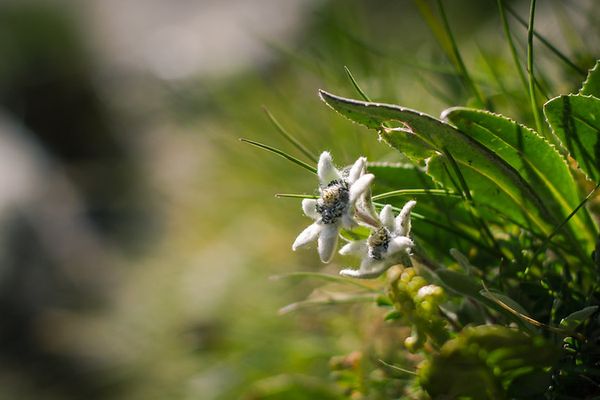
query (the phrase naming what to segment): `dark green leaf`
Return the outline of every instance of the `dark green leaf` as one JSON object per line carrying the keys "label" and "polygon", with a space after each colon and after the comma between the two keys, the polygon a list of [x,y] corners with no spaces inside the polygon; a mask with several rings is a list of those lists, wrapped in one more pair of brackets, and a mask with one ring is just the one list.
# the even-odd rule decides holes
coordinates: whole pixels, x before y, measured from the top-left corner
{"label": "dark green leaf", "polygon": [[[495,154],[471,138],[450,125],[425,114],[399,106],[375,103],[369,103],[343,98],[321,91],[321,97],[332,108],[351,120],[379,131],[383,139],[398,150],[402,151],[407,142],[412,146],[419,142],[422,152],[421,157],[434,155],[434,151],[441,154],[452,156],[460,168],[461,173],[472,170],[468,184],[482,188],[491,186],[503,193],[504,199],[510,199],[512,205],[500,209],[510,211],[516,207],[529,211],[527,215],[545,233],[551,231],[547,223],[547,213],[543,218],[539,211],[545,209],[537,195],[517,171]],[[486,202],[489,206],[495,206],[497,198],[483,198],[479,200],[479,193],[472,193],[474,201]],[[384,129],[383,124],[387,122],[399,124],[402,129]],[[440,180],[444,178],[428,170],[433,177]],[[448,160],[439,160],[447,164]],[[447,188],[454,191],[454,186]],[[453,171],[452,167],[445,170]]]}
{"label": "dark green leaf", "polygon": [[564,147],[578,163],[582,171],[591,179],[597,183],[600,179],[600,99],[590,96],[574,95],[558,96],[547,102],[544,107],[545,117]]}
{"label": "dark green leaf", "polygon": [[[446,110],[443,114],[447,120],[453,124],[461,131],[473,138],[498,155],[521,175],[542,201],[554,226],[566,218],[572,210],[576,208],[579,202],[577,187],[565,160],[555,148],[536,132],[508,118],[482,110],[476,110],[459,107]],[[571,219],[572,232],[578,239],[592,241],[595,235],[593,224],[587,213],[581,211]]]}
{"label": "dark green leaf", "polygon": [[588,76],[579,92],[580,95],[589,95],[597,97],[595,98],[600,98],[600,60],[598,60],[593,68],[588,72]]}
{"label": "dark green leaf", "polygon": [[584,308],[569,315],[560,321],[560,326],[569,329],[573,329],[585,321],[589,318],[598,310],[599,306],[589,306]]}

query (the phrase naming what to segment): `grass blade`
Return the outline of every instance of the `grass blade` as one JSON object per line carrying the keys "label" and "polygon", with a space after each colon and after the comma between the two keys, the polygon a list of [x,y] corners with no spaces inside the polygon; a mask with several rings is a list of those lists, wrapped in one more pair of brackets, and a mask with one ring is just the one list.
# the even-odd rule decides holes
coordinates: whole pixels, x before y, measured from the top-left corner
{"label": "grass blade", "polygon": [[269,119],[275,127],[279,133],[310,160],[316,164],[318,162],[318,158],[300,142],[288,132],[283,127],[267,108],[263,105],[263,109]]}
{"label": "grass blade", "polygon": [[271,146],[267,145],[251,140],[243,138],[239,138],[240,141],[244,142],[262,149],[276,154],[290,161],[315,174],[317,174],[317,169],[298,159],[278,149]]}
{"label": "grass blade", "polygon": [[313,199],[317,199],[320,197],[315,195],[299,194],[293,194],[279,193],[274,195],[276,196],[274,197],[281,198],[297,198],[306,199],[304,198]]}
{"label": "grass blade", "polygon": [[515,45],[511,34],[509,25],[506,17],[505,10],[504,0],[497,0],[497,2],[505,36],[510,49],[511,54],[517,71],[521,82],[524,88],[526,93],[528,92],[528,84],[525,75],[521,66]]}
{"label": "grass blade", "polygon": [[459,71],[461,74],[466,84],[472,92],[482,107],[486,105],[482,95],[469,74],[464,63],[461,55],[453,35],[441,0],[437,0],[438,6],[446,34],[449,40],[452,52],[453,58]]}
{"label": "grass blade", "polygon": [[354,87],[358,93],[365,101],[370,102],[372,101],[360,87],[347,66],[344,66],[345,71],[349,79]]}
{"label": "grass blade", "polygon": [[443,189],[401,189],[387,192],[376,195],[371,198],[374,200],[380,200],[385,198],[401,196],[416,195],[425,195],[444,196],[461,197],[460,194],[447,191]]}
{"label": "grass blade", "polygon": [[530,12],[528,29],[527,52],[527,66],[529,77],[529,95],[533,114],[537,131],[541,134],[543,134],[540,112],[537,106],[535,83],[534,84],[533,54],[534,50],[533,45],[534,21],[536,0],[531,0],[530,7]]}
{"label": "grass blade", "polygon": [[[567,65],[575,71],[584,76],[586,75],[586,71],[575,64],[564,54],[554,46],[547,40],[541,35],[534,31],[533,30],[533,35],[544,45]],[[505,9],[524,27],[528,28],[528,24],[508,5],[505,5]]]}

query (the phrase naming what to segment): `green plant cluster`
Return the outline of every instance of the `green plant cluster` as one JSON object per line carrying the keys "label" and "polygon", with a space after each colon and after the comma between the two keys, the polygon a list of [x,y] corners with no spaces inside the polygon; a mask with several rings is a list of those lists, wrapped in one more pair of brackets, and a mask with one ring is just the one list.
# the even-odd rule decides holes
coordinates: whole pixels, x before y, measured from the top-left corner
{"label": "green plant cluster", "polygon": [[[531,128],[497,112],[468,73],[451,36],[447,51],[471,96],[472,107],[450,107],[437,118],[407,107],[371,101],[347,68],[346,72],[360,99],[346,98],[321,90],[320,97],[330,107],[344,117],[375,132],[378,138],[396,152],[401,162],[368,162],[365,172],[375,176],[369,197],[380,211],[388,203],[397,213],[410,199],[418,202],[412,213],[411,237],[415,244],[409,261],[393,266],[381,277],[367,283],[328,274],[306,274],[353,288],[291,305],[340,304],[372,302],[385,312],[381,317],[399,332],[392,350],[386,353],[390,361],[368,359],[361,351],[332,359],[332,372],[347,396],[356,399],[412,398],[417,399],[561,399],[600,398],[600,255],[598,191],[600,182],[600,61],[590,70],[577,92],[548,99],[542,107],[538,99],[544,92],[543,81],[535,75],[533,61],[533,0],[528,31],[527,76],[521,75],[531,106],[520,110]],[[339,234],[346,240],[365,240],[369,234],[363,227],[343,229]],[[314,174],[318,169],[282,151],[257,143],[252,143],[281,155]],[[281,197],[316,198],[312,195],[288,194]],[[303,146],[288,139],[302,153]]]}

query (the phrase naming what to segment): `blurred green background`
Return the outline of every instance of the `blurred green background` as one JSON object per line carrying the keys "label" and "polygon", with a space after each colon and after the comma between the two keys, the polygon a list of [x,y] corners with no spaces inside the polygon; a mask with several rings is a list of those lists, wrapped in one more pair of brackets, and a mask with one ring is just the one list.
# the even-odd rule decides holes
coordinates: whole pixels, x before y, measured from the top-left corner
{"label": "blurred green background", "polygon": [[[292,271],[338,271],[340,264],[320,265],[315,251],[290,252],[294,238],[308,223],[297,200],[274,198],[275,193],[314,193],[316,178],[290,162],[237,141],[241,136],[294,152],[269,121],[261,107],[266,107],[287,130],[316,154],[329,149],[338,165],[347,165],[363,154],[372,160],[397,161],[399,156],[378,141],[376,136],[334,114],[317,98],[318,87],[347,97],[357,97],[343,69],[346,65],[373,100],[396,103],[436,115],[447,106],[468,104],[472,100],[422,15],[437,12],[434,2],[346,0],[170,1],[166,0],[4,1],[0,3],[0,376],[0,399],[288,399],[343,398],[344,387],[329,379],[329,358],[358,350],[381,358],[398,353],[402,330],[384,324],[374,305],[316,307],[278,316],[279,308],[307,297],[320,282],[268,278]],[[494,0],[446,0],[449,19],[472,74],[495,109],[527,123],[529,117],[509,99],[526,98],[508,54]],[[539,4],[537,29],[582,65],[591,65],[598,50],[598,10],[593,1],[544,1]],[[581,80],[541,46],[537,60],[544,67],[543,83],[550,95],[572,90]],[[519,52],[524,50],[525,31],[512,19]],[[514,9],[526,18],[528,2],[512,1]]]}

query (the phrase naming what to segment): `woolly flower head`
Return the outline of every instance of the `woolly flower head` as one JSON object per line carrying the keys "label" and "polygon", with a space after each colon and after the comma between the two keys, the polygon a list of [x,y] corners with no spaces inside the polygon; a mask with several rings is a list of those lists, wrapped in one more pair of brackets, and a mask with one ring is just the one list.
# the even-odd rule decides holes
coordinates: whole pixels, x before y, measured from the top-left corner
{"label": "woolly flower head", "polygon": [[334,166],[332,158],[329,152],[323,152],[320,156],[317,171],[319,179],[319,189],[320,197],[316,199],[304,199],[301,204],[305,214],[315,221],[299,234],[292,246],[294,251],[298,248],[317,240],[320,259],[326,263],[331,260],[336,248],[340,228],[353,228],[357,223],[354,217],[354,211],[356,202],[368,189],[374,178],[372,174],[365,174],[366,158],[360,157],[347,172],[341,172]]}
{"label": "woolly flower head", "polygon": [[409,255],[414,244],[410,237],[410,215],[412,208],[416,205],[416,201],[409,201],[404,206],[398,216],[394,218],[392,207],[387,204],[381,211],[379,217],[382,226],[374,228],[367,239],[349,242],[339,250],[341,255],[355,255],[362,258],[359,269],[345,269],[340,272],[341,275],[350,277],[367,279],[379,276],[393,265],[399,263]]}

